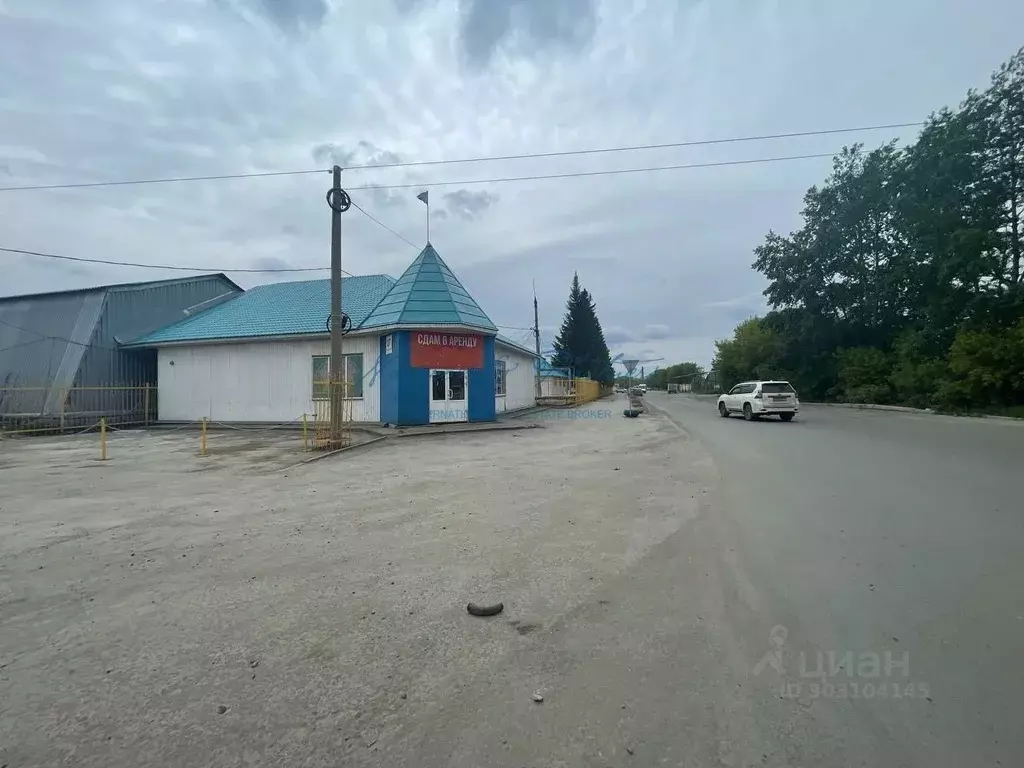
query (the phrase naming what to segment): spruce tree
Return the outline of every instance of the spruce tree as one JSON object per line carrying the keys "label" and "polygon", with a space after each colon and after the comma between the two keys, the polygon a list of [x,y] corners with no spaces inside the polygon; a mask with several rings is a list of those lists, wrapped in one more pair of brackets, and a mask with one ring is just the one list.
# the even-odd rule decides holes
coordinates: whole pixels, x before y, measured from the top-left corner
{"label": "spruce tree", "polygon": [[610,356],[593,300],[588,291],[581,288],[578,275],[574,273],[566,313],[559,334],[554,343],[555,354],[552,360],[552,366],[573,369],[573,376],[586,377],[604,383],[612,383],[614,375]]}

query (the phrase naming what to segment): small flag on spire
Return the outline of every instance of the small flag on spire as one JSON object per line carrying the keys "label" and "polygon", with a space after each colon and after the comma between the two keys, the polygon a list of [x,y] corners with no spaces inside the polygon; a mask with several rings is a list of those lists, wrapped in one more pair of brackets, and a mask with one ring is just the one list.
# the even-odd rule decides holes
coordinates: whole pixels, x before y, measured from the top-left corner
{"label": "small flag on spire", "polygon": [[425,191],[417,195],[417,199],[424,203],[429,205],[429,191]]}

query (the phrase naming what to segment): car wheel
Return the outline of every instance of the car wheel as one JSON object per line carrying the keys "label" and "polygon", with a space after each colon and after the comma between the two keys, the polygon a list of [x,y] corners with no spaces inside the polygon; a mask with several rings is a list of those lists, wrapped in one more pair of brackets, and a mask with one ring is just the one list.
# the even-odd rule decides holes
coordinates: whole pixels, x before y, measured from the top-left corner
{"label": "car wheel", "polygon": [[794,417],[794,413],[783,413],[779,415],[783,422],[791,422]]}
{"label": "car wheel", "polygon": [[754,418],[751,405],[749,403],[745,403],[743,407],[743,415],[744,419],[751,422]]}
{"label": "car wheel", "polygon": [[721,417],[726,418],[729,416],[728,410],[724,403],[720,402],[718,405],[718,409]]}

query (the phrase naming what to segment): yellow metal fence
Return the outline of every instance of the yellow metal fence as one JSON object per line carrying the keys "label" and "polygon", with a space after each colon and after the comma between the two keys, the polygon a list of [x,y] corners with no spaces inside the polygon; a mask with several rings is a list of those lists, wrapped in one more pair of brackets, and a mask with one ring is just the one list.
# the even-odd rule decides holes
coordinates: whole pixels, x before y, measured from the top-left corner
{"label": "yellow metal fence", "polygon": [[576,378],[574,381],[575,405],[580,405],[595,401],[606,394],[608,394],[607,388],[602,386],[600,382],[595,381],[585,378]]}
{"label": "yellow metal fence", "polygon": [[[344,447],[351,444],[352,402],[348,397],[349,389],[352,385],[350,381],[329,380],[315,382],[313,391],[323,393],[323,397],[314,400],[314,407],[311,437],[312,441],[307,449],[314,450],[321,450]],[[331,428],[331,399],[332,388],[340,389],[338,398],[342,405],[340,434],[332,439]]]}

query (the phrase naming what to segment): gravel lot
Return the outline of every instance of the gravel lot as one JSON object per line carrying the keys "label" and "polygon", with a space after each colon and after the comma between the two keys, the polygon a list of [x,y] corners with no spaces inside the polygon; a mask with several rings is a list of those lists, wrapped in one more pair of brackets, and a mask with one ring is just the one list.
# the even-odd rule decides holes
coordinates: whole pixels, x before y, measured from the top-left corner
{"label": "gravel lot", "polygon": [[[121,432],[111,437],[109,462],[99,463],[96,436],[0,441],[0,763],[16,767],[63,764],[81,766],[394,765],[416,748],[408,739],[441,708],[487,678],[488,666],[540,641],[600,589],[602,580],[624,571],[693,516],[700,483],[691,444],[660,417],[622,418],[623,400],[591,404],[586,413],[548,412],[534,416],[545,428],[397,439],[299,467],[294,435],[272,439],[218,433],[211,438],[212,456],[198,457],[195,433]],[[505,601],[505,613],[491,619],[471,618],[464,609],[469,601]],[[526,701],[549,681],[525,678],[507,696]]]}

